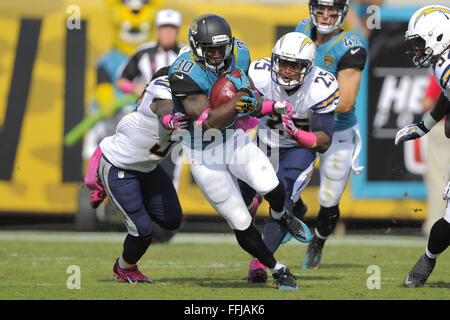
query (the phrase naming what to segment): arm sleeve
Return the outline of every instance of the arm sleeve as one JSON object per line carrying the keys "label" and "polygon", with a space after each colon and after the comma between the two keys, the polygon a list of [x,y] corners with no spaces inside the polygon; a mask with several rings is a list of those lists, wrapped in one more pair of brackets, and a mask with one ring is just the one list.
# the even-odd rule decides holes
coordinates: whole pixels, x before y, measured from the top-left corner
{"label": "arm sleeve", "polygon": [[334,131],[335,124],[334,123],[334,112],[331,112],[327,113],[313,113],[311,117],[311,131],[314,132],[318,131],[322,131],[329,136],[330,140],[331,141]]}
{"label": "arm sleeve", "polygon": [[349,68],[358,68],[362,70],[363,70],[365,65],[367,56],[367,52],[365,48],[361,47],[352,47],[352,48],[345,52],[345,53],[341,58],[338,63],[337,67],[338,71]]}
{"label": "arm sleeve", "polygon": [[450,112],[450,102],[443,92],[442,92],[437,100],[436,104],[430,112],[430,114],[433,118],[434,120],[439,121]]}

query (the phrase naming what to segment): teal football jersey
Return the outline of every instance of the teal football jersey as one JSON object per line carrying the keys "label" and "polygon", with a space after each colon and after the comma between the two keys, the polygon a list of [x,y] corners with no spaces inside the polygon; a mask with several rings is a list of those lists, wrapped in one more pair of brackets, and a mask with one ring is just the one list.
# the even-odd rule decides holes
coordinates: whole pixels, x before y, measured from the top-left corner
{"label": "teal football jersey", "polygon": [[[363,43],[357,35],[348,31],[340,30],[342,31],[327,42],[318,47],[316,53],[315,65],[316,65],[332,73],[337,79],[339,70],[352,67],[363,69],[366,61],[367,53]],[[335,131],[341,131],[354,126],[357,122],[357,120],[354,107],[352,110],[346,113],[335,114]],[[302,33],[314,40],[316,29],[309,17],[298,24],[295,31]]]}
{"label": "teal football jersey", "polygon": [[[169,79],[171,84],[173,103],[173,113],[186,114],[183,104],[178,96],[184,96],[192,94],[203,94],[209,97],[211,89],[220,76],[220,75],[195,62],[190,50],[180,55],[171,66],[169,72]],[[245,43],[239,40],[235,39],[234,44],[234,52],[231,63],[225,72],[229,72],[237,68],[247,73],[250,63],[250,56],[249,51]],[[200,147],[196,141],[193,141],[194,133],[194,125],[191,120],[187,128],[191,137],[190,142],[183,138],[183,143],[186,143],[192,147]],[[205,141],[201,143],[203,148],[212,142]],[[234,122],[226,129],[235,129],[235,124]],[[225,138],[225,129],[221,131]]]}

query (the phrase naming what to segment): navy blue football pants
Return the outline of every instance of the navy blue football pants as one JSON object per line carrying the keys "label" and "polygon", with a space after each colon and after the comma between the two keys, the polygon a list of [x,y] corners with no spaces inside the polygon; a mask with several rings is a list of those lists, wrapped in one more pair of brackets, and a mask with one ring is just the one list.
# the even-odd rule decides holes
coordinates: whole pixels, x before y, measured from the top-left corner
{"label": "navy blue football pants", "polygon": [[182,210],[172,181],[167,173],[158,165],[153,171],[146,173],[121,169],[113,165],[103,156],[100,163],[99,172],[109,198],[111,202],[123,219],[128,229],[128,235],[124,244],[124,260],[133,265],[144,254],[151,242],[154,228],[153,222],[155,222],[165,229],[174,230],[180,227],[182,219]]}
{"label": "navy blue football pants", "polygon": [[[293,205],[291,198],[294,188],[294,184],[299,176],[316,160],[316,153],[301,147],[293,147],[291,148],[287,148],[279,149],[279,165],[277,175],[280,181],[284,184],[286,195],[285,208],[292,209]],[[281,243],[285,236],[287,231],[278,224],[273,218],[269,217],[264,228],[264,242],[271,252],[274,253]],[[254,190],[243,181],[239,181],[239,185],[245,201],[248,204],[252,203],[253,198],[256,194]],[[267,153],[270,158],[271,155],[271,151],[270,147],[267,147]]]}

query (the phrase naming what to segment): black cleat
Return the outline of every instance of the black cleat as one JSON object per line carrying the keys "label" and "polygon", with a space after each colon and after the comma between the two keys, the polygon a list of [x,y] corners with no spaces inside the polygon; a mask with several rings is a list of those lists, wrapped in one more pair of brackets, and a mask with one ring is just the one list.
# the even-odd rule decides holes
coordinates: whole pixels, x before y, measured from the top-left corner
{"label": "black cleat", "polygon": [[423,254],[416,263],[408,274],[404,281],[404,286],[414,288],[423,287],[428,278],[432,272],[434,268],[436,263],[436,259],[431,259],[425,254]]}
{"label": "black cleat", "polygon": [[276,283],[280,290],[297,290],[298,286],[295,280],[295,276],[291,274],[289,268],[284,266],[283,267],[277,270],[272,274]]}
{"label": "black cleat", "polygon": [[322,254],[322,250],[324,246],[325,240],[321,239],[315,235],[314,235],[311,241],[308,245],[307,251],[305,257],[304,264],[301,269],[319,269],[321,256]]}
{"label": "black cleat", "polygon": [[284,214],[282,216],[279,220],[274,219],[283,227],[297,240],[301,242],[306,243],[311,240],[311,233],[309,229],[306,224],[305,224],[299,219],[289,212],[285,210]]}
{"label": "black cleat", "polygon": [[[305,215],[307,211],[307,206],[300,198],[298,201],[294,203],[292,211],[292,214],[297,218],[301,220],[302,220]],[[284,244],[288,242],[292,239],[292,235],[288,232],[287,232],[281,243]]]}

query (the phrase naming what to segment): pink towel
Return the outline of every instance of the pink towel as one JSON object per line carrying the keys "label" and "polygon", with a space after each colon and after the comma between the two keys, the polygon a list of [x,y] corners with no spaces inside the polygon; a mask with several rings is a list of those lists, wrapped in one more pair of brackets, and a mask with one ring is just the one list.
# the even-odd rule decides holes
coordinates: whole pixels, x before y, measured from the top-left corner
{"label": "pink towel", "polygon": [[90,204],[93,208],[97,208],[99,206],[106,196],[103,185],[97,177],[97,172],[100,160],[103,153],[99,145],[94,152],[89,162],[86,175],[84,179],[85,185],[91,192],[91,197]]}

